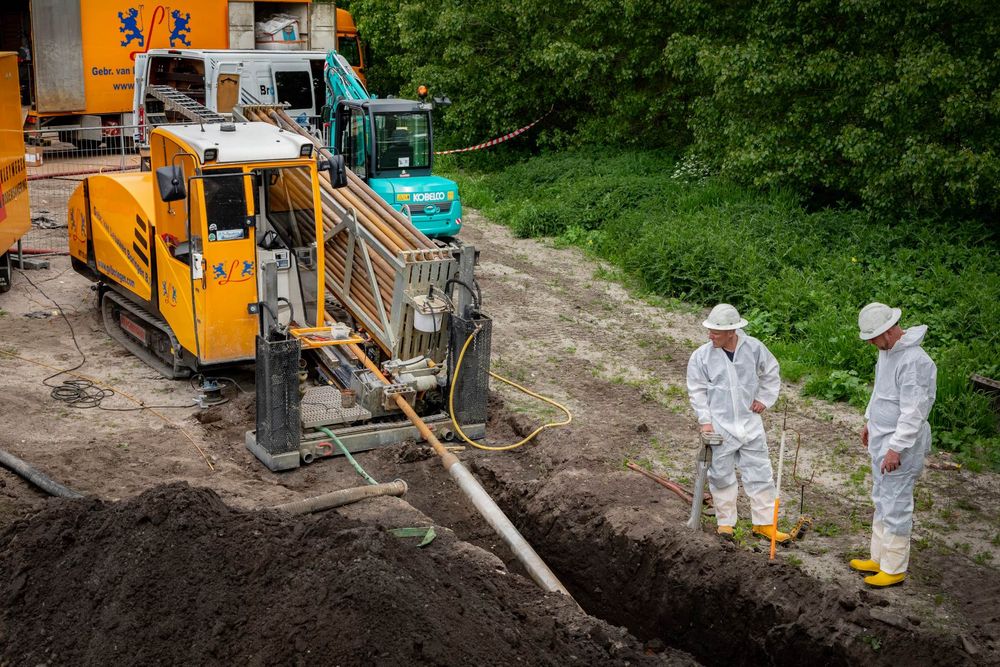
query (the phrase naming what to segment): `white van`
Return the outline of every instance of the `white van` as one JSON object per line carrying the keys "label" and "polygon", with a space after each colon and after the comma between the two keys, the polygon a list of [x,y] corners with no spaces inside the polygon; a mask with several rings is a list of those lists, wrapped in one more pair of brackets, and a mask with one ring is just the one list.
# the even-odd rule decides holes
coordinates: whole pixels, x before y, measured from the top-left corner
{"label": "white van", "polygon": [[235,105],[288,103],[287,113],[301,124],[316,130],[320,124],[318,118],[325,103],[324,64],[327,53],[322,51],[201,50],[152,49],[146,53],[136,55],[133,109],[139,127],[135,140],[144,145],[151,129],[158,124],[190,121],[179,113],[165,110],[161,101],[146,93],[149,85],[169,85],[211,110],[223,115],[231,113]]}

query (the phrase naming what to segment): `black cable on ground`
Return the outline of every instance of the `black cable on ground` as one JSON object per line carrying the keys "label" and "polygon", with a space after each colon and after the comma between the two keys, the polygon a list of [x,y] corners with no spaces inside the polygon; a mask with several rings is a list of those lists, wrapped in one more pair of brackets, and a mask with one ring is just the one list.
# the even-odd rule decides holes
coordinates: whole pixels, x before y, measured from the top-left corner
{"label": "black cable on ground", "polygon": [[84,498],[83,494],[68,488],[51,479],[34,468],[21,459],[3,450],[0,450],[0,464],[47,493],[54,496],[66,498]]}
{"label": "black cable on ground", "polygon": [[89,380],[65,380],[58,384],[48,382],[60,375],[78,370],[86,363],[87,357],[79,345],[74,329],[63,308],[43,291],[22,269],[17,269],[22,277],[38,292],[55,306],[68,327],[75,347],[82,359],[75,367],[62,370],[43,379],[42,384],[51,389],[50,396],[54,399],[76,408],[96,408],[107,411],[139,411],[152,408],[161,409],[188,409],[196,406],[195,404],[183,405],[143,405],[132,408],[111,408],[103,406],[102,402],[116,393],[113,389],[99,387]]}

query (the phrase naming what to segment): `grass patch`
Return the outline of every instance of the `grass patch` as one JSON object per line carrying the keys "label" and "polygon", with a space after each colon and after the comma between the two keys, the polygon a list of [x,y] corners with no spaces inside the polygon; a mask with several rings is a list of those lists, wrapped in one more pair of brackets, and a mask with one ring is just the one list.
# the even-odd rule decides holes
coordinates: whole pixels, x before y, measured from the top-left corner
{"label": "grass patch", "polygon": [[955,452],[966,466],[1000,468],[1000,434],[988,398],[971,390],[969,374],[1000,375],[1000,253],[994,232],[978,224],[944,220],[915,219],[893,224],[857,211],[837,209],[807,211],[791,193],[754,191],[716,177],[690,181],[673,177],[676,165],[668,155],[654,151],[594,149],[542,155],[491,173],[451,172],[460,184],[464,202],[523,236],[549,236],[579,247],[616,267],[600,274],[623,277],[640,292],[707,307],[722,300],[735,304],[751,323],[747,332],[764,340],[780,360],[786,379],[803,380],[806,394],[863,406],[870,390],[876,356],[874,348],[857,340],[857,309],[874,299],[903,308],[903,327],[925,323],[929,328],[924,345],[938,365],[937,401],[931,416],[935,446]]}
{"label": "grass patch", "polygon": [[973,558],[974,562],[980,565],[986,565],[993,560],[994,556],[991,552],[983,551],[976,554]]}

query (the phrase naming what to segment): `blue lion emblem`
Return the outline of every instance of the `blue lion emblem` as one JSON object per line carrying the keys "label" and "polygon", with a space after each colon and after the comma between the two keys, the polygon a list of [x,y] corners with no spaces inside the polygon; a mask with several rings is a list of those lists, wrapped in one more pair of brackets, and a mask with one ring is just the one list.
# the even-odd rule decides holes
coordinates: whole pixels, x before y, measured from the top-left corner
{"label": "blue lion emblem", "polygon": [[247,276],[251,276],[253,273],[253,262],[244,260],[242,269],[241,273],[241,277]]}
{"label": "blue lion emblem", "polygon": [[120,42],[122,47],[128,46],[132,41],[137,40],[140,47],[144,47],[144,37],[139,28],[138,23],[138,10],[134,8],[127,9],[128,16],[124,15],[121,11],[117,13],[121,24],[119,31],[125,35],[125,41]]}
{"label": "blue lion emblem", "polygon": [[175,47],[175,41],[179,41],[185,46],[192,46],[185,37],[191,30],[189,26],[190,18],[190,13],[186,13],[182,19],[180,10],[174,10],[170,13],[173,20],[173,27],[169,38],[171,47]]}
{"label": "blue lion emblem", "polygon": [[213,279],[221,279],[226,278],[227,275],[224,267],[224,263],[220,262],[212,266],[213,274]]}

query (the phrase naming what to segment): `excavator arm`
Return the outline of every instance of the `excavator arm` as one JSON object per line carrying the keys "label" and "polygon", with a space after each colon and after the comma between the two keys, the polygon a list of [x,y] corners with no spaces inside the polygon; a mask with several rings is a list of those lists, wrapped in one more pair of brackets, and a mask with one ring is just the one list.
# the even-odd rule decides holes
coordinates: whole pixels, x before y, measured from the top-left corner
{"label": "excavator arm", "polygon": [[334,51],[330,51],[327,56],[325,65],[326,91],[326,104],[332,110],[340,99],[356,100],[364,100],[372,97],[345,58]]}

